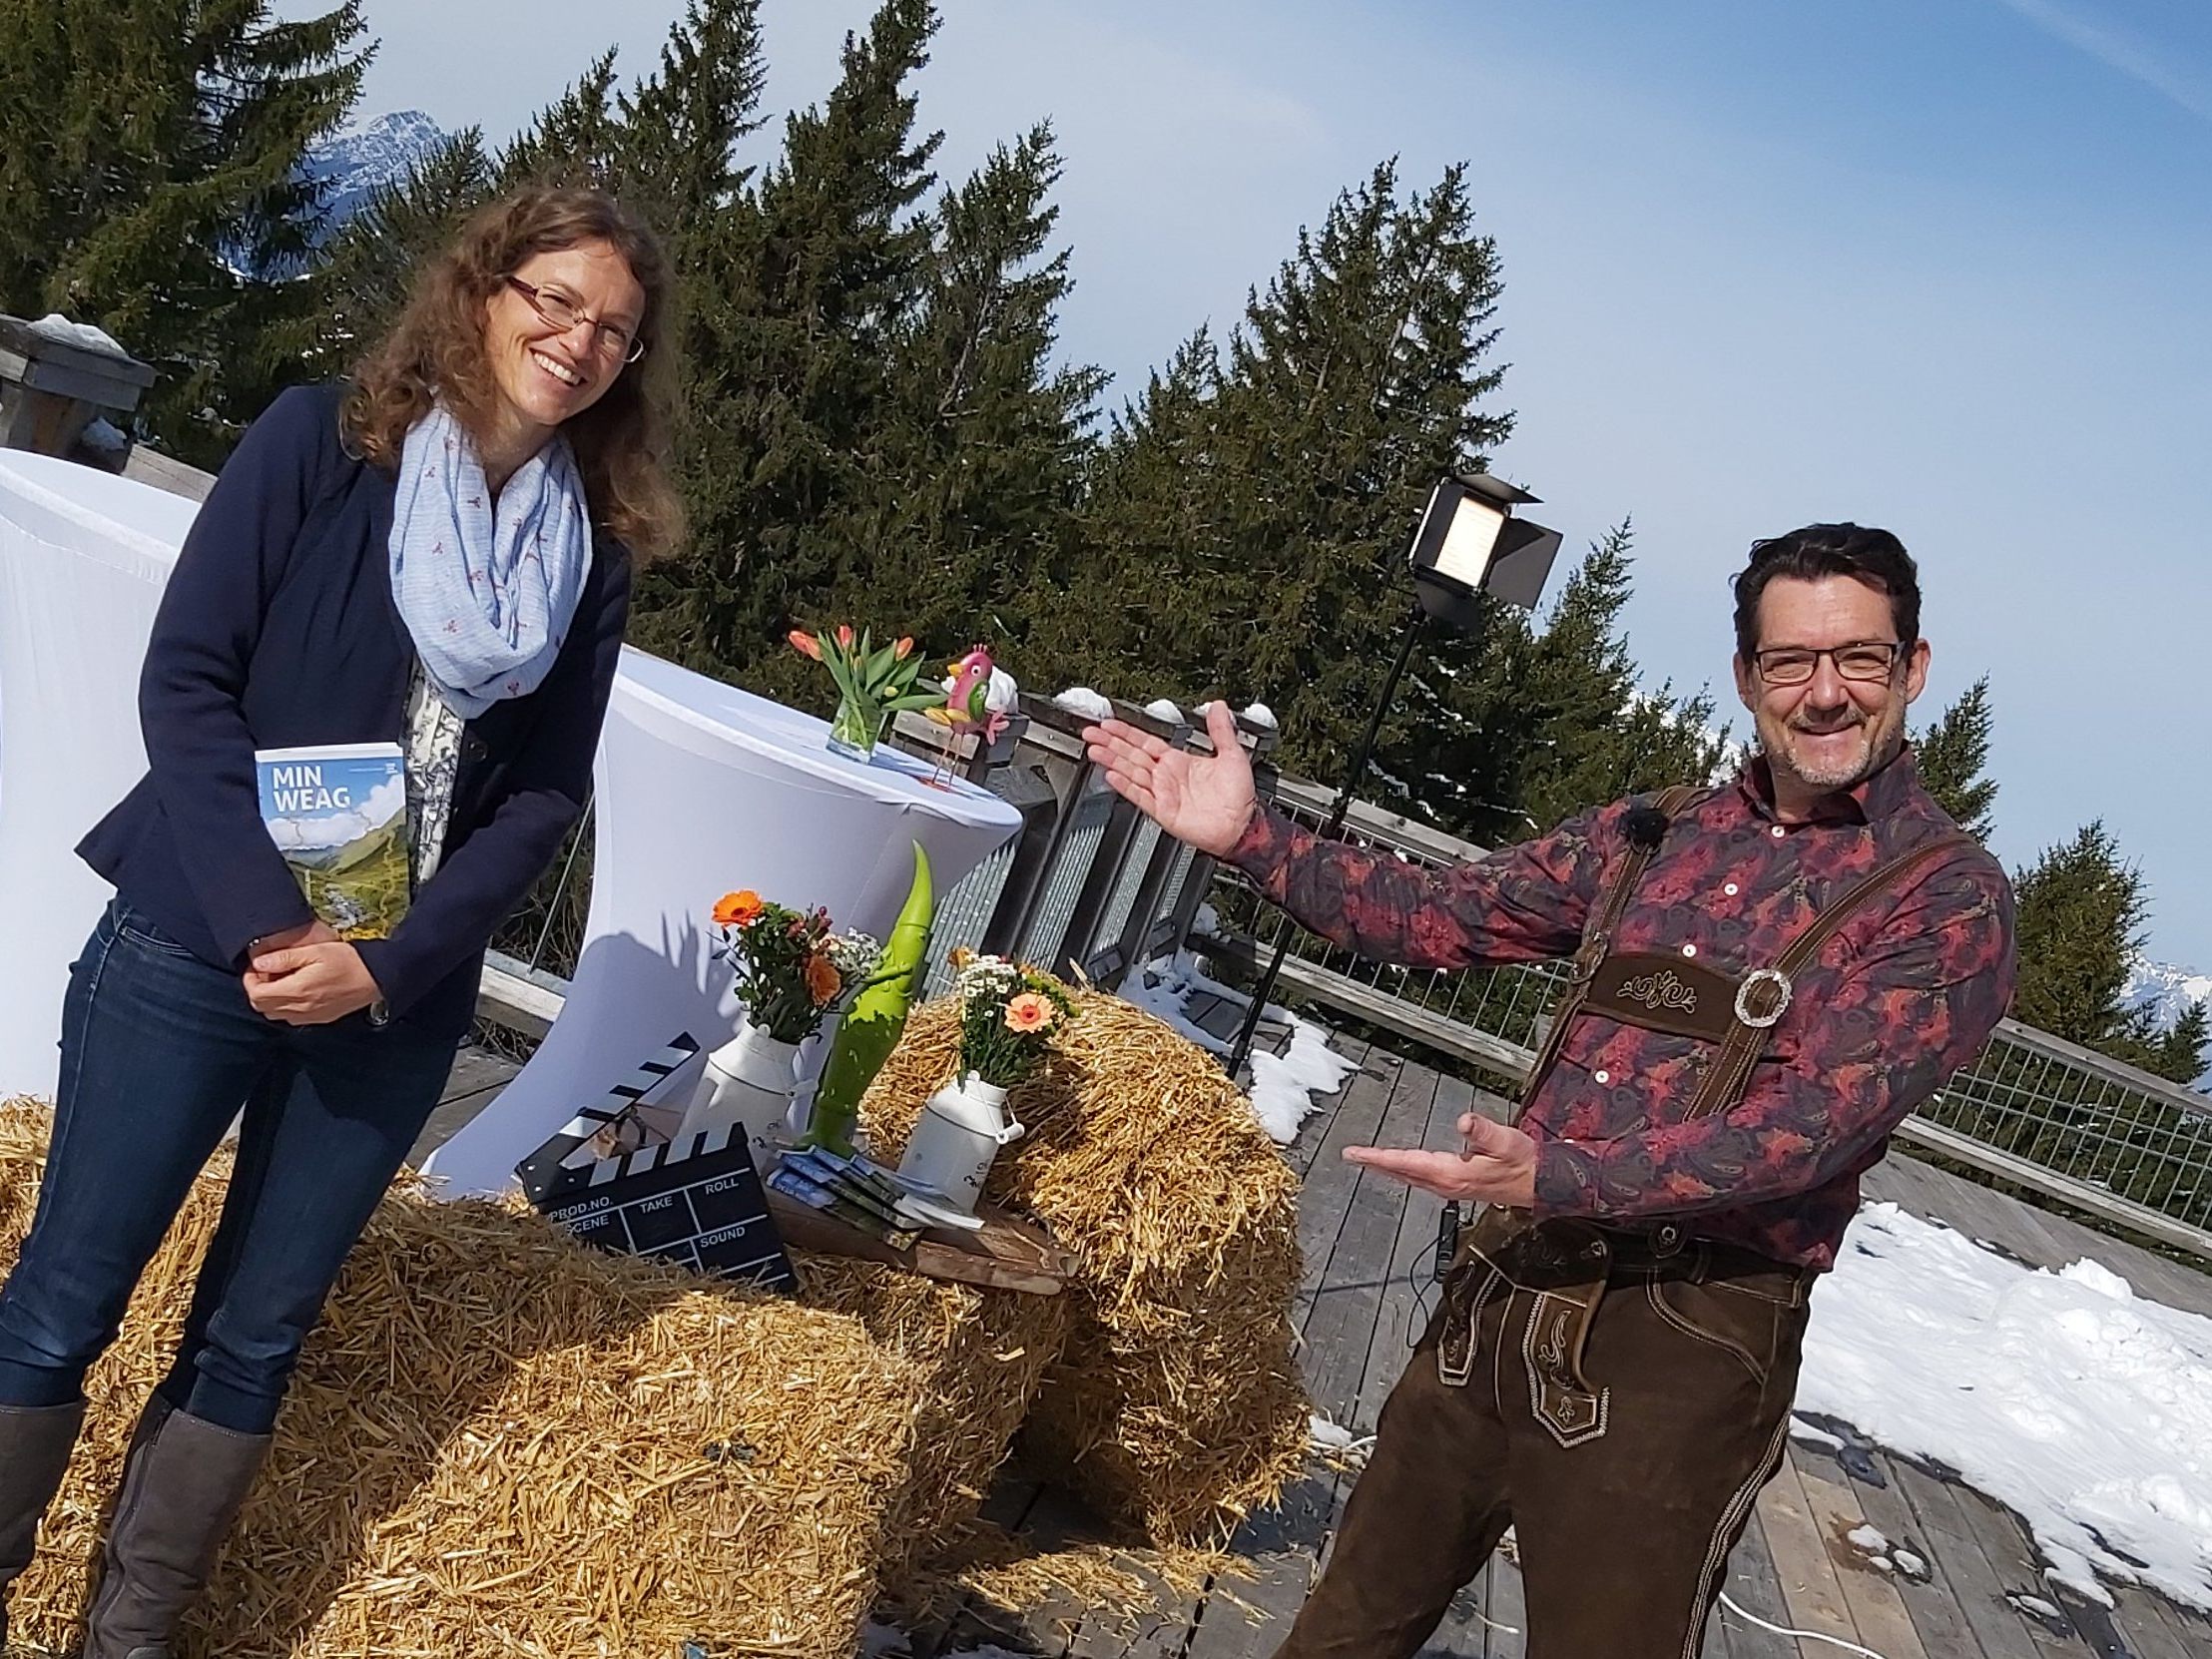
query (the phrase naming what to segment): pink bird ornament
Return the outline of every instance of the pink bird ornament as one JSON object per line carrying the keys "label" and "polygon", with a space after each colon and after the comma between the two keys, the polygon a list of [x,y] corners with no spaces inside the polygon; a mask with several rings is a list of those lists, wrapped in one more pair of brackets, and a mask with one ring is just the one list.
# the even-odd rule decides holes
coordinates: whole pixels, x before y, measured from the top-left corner
{"label": "pink bird ornament", "polygon": [[969,653],[949,665],[949,676],[945,682],[946,706],[925,711],[928,718],[951,729],[957,736],[979,731],[983,744],[993,742],[1009,725],[1006,715],[988,708],[988,695],[994,668],[991,656],[979,643]]}

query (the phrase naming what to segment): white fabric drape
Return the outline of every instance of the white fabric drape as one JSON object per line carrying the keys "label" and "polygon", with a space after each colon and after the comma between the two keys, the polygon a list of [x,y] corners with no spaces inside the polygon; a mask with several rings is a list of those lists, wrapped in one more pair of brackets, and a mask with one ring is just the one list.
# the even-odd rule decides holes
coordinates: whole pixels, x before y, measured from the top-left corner
{"label": "white fabric drape", "polygon": [[136,709],[139,672],[156,607],[198,504],[185,498],[71,462],[15,451],[0,451],[0,1095],[53,1093],[66,972],[110,895],[107,885],[73,854],[75,842],[138,781],[147,765]]}
{"label": "white fabric drape", "polygon": [[[826,905],[836,924],[884,937],[908,890],[917,839],[931,860],[938,897],[1018,830],[1020,816],[1001,800],[961,782],[942,790],[925,784],[926,764],[886,749],[867,767],[830,754],[827,723],[627,649],[597,760],[593,886],[586,940],[564,1011],[528,1066],[425,1166],[454,1195],[504,1190],[514,1165],[660,1045],[687,1029],[710,1051],[737,1028],[728,972],[712,955],[711,906],[723,892],[746,887],[793,907]],[[811,1081],[823,1057],[819,1038],[801,1055],[800,1076]]]}

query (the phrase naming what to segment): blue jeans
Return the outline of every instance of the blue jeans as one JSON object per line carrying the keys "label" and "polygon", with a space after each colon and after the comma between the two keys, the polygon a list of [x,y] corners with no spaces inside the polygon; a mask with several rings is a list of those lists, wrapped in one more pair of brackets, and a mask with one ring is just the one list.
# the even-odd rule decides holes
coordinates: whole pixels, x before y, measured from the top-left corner
{"label": "blue jeans", "polygon": [[253,1009],[238,975],[202,962],[117,899],[70,970],[52,1142],[30,1233],[0,1296],[0,1403],[30,1407],[78,1399],[86,1372],[115,1338],[129,1298],[200,1171],[244,1107],[229,1196],[197,1284],[180,1351],[161,1390],[173,1406],[241,1433],[271,1429],[303,1341],[352,1246],[437,1102],[458,1043],[350,1019],[300,1028],[271,1021]]}

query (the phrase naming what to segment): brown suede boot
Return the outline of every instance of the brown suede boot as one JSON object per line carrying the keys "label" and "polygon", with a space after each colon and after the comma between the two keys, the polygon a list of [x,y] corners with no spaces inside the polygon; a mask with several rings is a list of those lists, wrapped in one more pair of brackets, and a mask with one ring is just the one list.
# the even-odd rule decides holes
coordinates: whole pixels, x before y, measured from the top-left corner
{"label": "brown suede boot", "polygon": [[[50,1407],[0,1406],[0,1597],[32,1561],[39,1523],[62,1479],[81,1428],[85,1406],[82,1400]],[[0,1600],[0,1651],[6,1648],[7,1626],[4,1602]]]}
{"label": "brown suede boot", "polygon": [[271,1436],[236,1432],[176,1409],[158,1394],[151,1399],[135,1433],[105,1551],[104,1570],[91,1609],[82,1659],[171,1659],[173,1634],[183,1613],[204,1586],[271,1445]]}

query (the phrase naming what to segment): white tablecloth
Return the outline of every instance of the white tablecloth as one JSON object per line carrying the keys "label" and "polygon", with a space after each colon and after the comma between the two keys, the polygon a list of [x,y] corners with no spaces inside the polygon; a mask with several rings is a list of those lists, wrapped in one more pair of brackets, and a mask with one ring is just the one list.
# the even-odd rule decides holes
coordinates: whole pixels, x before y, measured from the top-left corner
{"label": "white tablecloth", "polygon": [[66,972],[109,896],[108,886],[73,854],[74,843],[140,779],[147,763],[136,708],[139,671],[156,608],[197,503],[71,462],[0,449],[0,1095],[53,1093]]}
{"label": "white tablecloth", "polygon": [[[715,960],[709,911],[721,893],[745,887],[793,907],[826,905],[836,924],[884,936],[909,888],[914,840],[928,852],[939,897],[1019,829],[1019,815],[1001,800],[964,783],[933,789],[924,763],[884,748],[870,766],[842,759],[827,750],[828,723],[627,649],[597,762],[593,887],[586,939],[565,1009],[533,1059],[427,1166],[453,1195],[501,1190],[519,1160],[662,1044],[687,1029],[709,1050],[736,1028],[728,969]],[[802,1077],[820,1068],[820,1040],[801,1055]]]}

